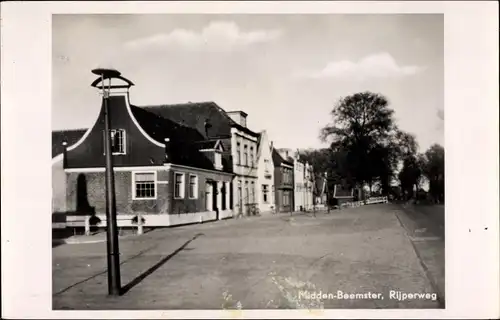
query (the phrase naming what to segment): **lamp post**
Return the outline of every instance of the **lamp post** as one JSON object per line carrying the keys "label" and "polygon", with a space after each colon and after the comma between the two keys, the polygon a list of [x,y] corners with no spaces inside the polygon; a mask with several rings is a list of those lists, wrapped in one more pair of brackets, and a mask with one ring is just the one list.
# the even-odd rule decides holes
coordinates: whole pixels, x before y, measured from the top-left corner
{"label": "lamp post", "polygon": [[[119,71],[111,69],[95,69],[91,72],[101,77],[101,87],[103,96],[105,135],[105,158],[106,172],[105,176],[106,188],[106,195],[107,245],[107,261],[108,283],[108,294],[115,296],[120,295],[121,284],[120,273],[119,250],[116,213],[116,204],[113,165],[111,142],[110,119],[110,113],[108,103],[111,86],[111,78],[116,78],[121,76]],[[105,79],[108,79],[108,89],[105,85]]]}

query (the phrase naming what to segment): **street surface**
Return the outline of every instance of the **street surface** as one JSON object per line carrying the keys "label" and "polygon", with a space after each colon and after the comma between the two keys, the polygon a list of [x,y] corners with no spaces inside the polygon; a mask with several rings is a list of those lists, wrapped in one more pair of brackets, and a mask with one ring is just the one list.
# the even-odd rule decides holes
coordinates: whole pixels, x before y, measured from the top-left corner
{"label": "street surface", "polygon": [[[442,308],[444,296],[444,242],[438,231],[430,227],[431,222],[399,205],[391,204],[378,204],[356,208],[317,213],[315,218],[311,213],[284,214],[229,220],[165,229],[158,229],[137,237],[128,237],[120,240],[121,262],[121,276],[124,293],[121,297],[107,297],[106,243],[74,244],[61,245],[53,248],[53,308],[58,310],[111,309],[227,309],[410,308]],[[427,298],[423,296],[401,299],[406,294],[426,294]],[[391,300],[390,289],[395,291]]]}

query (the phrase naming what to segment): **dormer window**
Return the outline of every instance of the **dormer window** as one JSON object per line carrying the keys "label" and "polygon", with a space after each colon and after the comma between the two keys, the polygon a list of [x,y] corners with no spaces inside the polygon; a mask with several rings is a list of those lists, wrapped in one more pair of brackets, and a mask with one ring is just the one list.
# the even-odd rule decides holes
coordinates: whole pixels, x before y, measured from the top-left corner
{"label": "dormer window", "polygon": [[204,142],[201,147],[199,151],[206,154],[208,158],[212,160],[213,161],[213,165],[216,170],[221,170],[223,169],[222,158],[222,153],[224,149],[220,140],[215,141],[217,142],[208,142],[208,145]]}
{"label": "dormer window", "polygon": [[214,165],[215,169],[220,170],[222,170],[222,156],[220,152],[219,151],[215,151],[214,156]]}
{"label": "dormer window", "polygon": [[[111,130],[110,131],[110,137],[112,154],[115,155],[122,155],[126,154],[126,131],[123,129],[113,129]],[[103,132],[103,136],[104,142],[103,146],[105,146],[105,140],[106,138],[104,130]],[[105,151],[104,149],[104,153],[105,155]]]}

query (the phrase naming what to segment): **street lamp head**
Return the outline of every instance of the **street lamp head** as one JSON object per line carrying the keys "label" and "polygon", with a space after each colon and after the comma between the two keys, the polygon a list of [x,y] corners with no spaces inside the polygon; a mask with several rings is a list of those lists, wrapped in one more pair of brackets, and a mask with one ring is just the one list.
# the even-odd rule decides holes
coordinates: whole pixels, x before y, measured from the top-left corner
{"label": "street lamp head", "polygon": [[122,74],[120,72],[115,69],[97,68],[91,71],[92,73],[102,77],[105,78],[113,78],[118,77]]}

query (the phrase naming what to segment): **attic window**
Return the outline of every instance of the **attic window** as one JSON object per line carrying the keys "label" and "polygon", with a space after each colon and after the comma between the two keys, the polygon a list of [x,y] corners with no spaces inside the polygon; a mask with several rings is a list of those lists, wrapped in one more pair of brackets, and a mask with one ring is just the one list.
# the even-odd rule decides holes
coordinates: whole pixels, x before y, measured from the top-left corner
{"label": "attic window", "polygon": [[214,157],[214,165],[215,169],[220,170],[222,170],[223,166],[222,165],[222,156],[220,152],[216,151],[215,150]]}
{"label": "attic window", "polygon": [[[123,129],[112,129],[111,131],[110,129],[111,141],[111,146],[112,154],[115,155],[122,155],[126,154],[126,131]],[[104,155],[105,153],[105,141],[106,137],[105,135],[105,131],[103,131],[103,139]]]}

